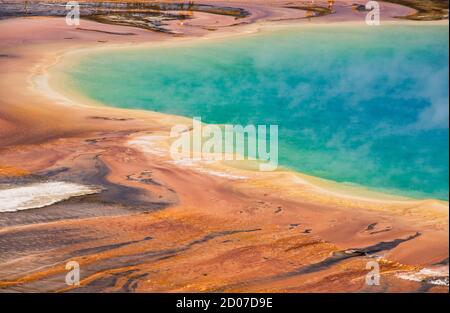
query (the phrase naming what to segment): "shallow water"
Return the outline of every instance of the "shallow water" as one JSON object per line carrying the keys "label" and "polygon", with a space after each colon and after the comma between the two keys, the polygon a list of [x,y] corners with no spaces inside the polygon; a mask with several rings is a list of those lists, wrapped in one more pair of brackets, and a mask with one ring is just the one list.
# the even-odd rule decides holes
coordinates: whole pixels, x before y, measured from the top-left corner
{"label": "shallow water", "polygon": [[371,27],[339,26],[307,26],[267,32],[231,39],[215,40],[148,49],[106,51],[83,59],[78,65],[67,70],[72,87],[92,98],[112,106],[145,109],[191,117],[200,116],[204,122],[226,124],[279,124],[279,156],[281,165],[312,175],[341,182],[366,186],[376,190],[420,198],[430,197],[448,200],[449,157],[448,72],[448,26],[393,26]]}

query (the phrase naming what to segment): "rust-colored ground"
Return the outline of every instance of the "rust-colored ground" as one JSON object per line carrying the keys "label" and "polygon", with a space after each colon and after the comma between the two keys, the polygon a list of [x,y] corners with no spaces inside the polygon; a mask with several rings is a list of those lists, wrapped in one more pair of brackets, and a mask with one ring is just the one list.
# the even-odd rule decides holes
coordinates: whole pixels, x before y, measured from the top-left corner
{"label": "rust-colored ground", "polygon": [[[173,292],[180,291],[249,292],[402,292],[407,291],[448,292],[448,287],[421,281],[400,279],[398,273],[415,273],[425,268],[448,272],[448,201],[379,200],[330,192],[326,188],[296,181],[297,175],[289,172],[261,173],[237,170],[245,179],[221,177],[171,163],[165,155],[159,155],[131,142],[155,134],[167,133],[178,118],[147,112],[64,104],[33,84],[33,77],[45,72],[45,65],[56,61],[61,54],[71,49],[97,47],[102,45],[172,40],[171,36],[139,29],[83,21],[83,28],[112,32],[134,32],[133,36],[120,36],[109,33],[78,30],[68,27],[60,17],[0,20],[0,94],[0,183],[17,186],[48,181],[66,181],[103,187],[104,192],[71,199],[42,208],[0,214],[0,292],[64,291],[69,292]],[[219,34],[230,35],[255,29],[255,25],[266,25],[270,19],[299,18],[299,10],[290,11],[279,1],[253,1],[241,5],[255,13],[249,20],[250,25],[226,27]],[[81,267],[81,286],[67,286],[65,282],[67,261],[78,261]],[[381,279],[379,287],[366,285],[367,263],[375,260],[380,263]],[[207,36],[209,30],[186,27],[186,36]],[[201,15],[194,23],[209,23],[222,17]],[[411,10],[389,4],[393,13]],[[329,16],[331,22],[340,16]],[[239,6],[239,0],[229,4]]]}

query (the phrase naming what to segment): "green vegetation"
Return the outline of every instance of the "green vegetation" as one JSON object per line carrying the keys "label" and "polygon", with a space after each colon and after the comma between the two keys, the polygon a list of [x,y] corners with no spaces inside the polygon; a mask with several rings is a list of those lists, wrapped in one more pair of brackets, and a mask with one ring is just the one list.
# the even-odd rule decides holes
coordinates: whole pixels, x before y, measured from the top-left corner
{"label": "green vegetation", "polygon": [[449,0],[384,0],[384,1],[398,4],[410,7],[418,11],[413,14],[409,15],[405,17],[398,17],[413,20],[437,20],[448,19],[449,5]]}

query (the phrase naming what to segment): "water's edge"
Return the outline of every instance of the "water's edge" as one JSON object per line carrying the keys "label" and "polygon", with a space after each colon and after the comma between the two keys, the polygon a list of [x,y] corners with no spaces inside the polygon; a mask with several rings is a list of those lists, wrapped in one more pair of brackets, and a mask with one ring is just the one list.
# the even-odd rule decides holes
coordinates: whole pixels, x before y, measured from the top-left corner
{"label": "water's edge", "polygon": [[[330,182],[344,187],[343,190],[347,187],[351,189],[357,189],[363,191],[367,191],[372,194],[377,198],[382,195],[392,198],[405,199],[409,198],[416,199],[427,199],[427,197],[419,196],[415,197],[410,194],[406,195],[400,191],[400,192],[391,189],[387,190],[380,188],[369,187],[355,183],[348,184],[320,177],[312,176],[325,182]],[[104,48],[97,51],[92,50],[84,51],[80,56],[75,58],[71,57],[70,62],[66,62],[64,59],[52,68],[50,77],[58,77],[58,81],[65,78],[59,74],[58,76],[58,71],[67,71],[75,67],[88,55],[90,56],[95,55],[101,55],[105,51],[112,51]],[[56,89],[59,93],[68,95],[67,98],[72,99],[76,98],[76,103],[81,97],[84,100],[91,98],[80,89],[74,90],[74,86],[73,82],[68,82],[68,87],[65,91],[56,86]],[[118,49],[125,49],[125,51],[136,51],[143,48],[148,50],[149,46],[137,47],[121,47]],[[96,99],[91,99],[90,103],[100,103],[107,106],[110,104]],[[286,169],[293,172],[302,173],[302,172],[285,165],[281,169]],[[154,48],[158,46],[154,44],[149,48]],[[441,200],[448,201],[448,199],[438,199]],[[193,45],[193,43],[189,43],[188,46]],[[69,79],[66,75],[65,79]],[[68,89],[73,89],[68,92]],[[187,118],[189,116],[182,116]],[[184,44],[183,42],[178,44]],[[168,114],[169,116],[174,114]],[[306,176],[310,176],[307,173]]]}

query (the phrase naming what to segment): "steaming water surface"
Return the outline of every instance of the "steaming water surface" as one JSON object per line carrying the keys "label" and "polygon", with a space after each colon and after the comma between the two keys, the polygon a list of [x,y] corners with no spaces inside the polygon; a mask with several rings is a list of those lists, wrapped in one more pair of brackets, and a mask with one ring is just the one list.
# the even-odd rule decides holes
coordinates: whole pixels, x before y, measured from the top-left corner
{"label": "steaming water surface", "polygon": [[79,64],[66,72],[73,87],[92,98],[112,106],[143,109],[187,116],[201,116],[203,122],[226,124],[279,124],[279,157],[282,165],[308,174],[341,182],[362,185],[377,190],[414,197],[448,199],[449,157],[448,71],[449,31],[447,26],[384,26],[378,27],[332,26],[307,26],[267,32],[231,39],[212,40],[150,49],[113,50],[83,58]]}

